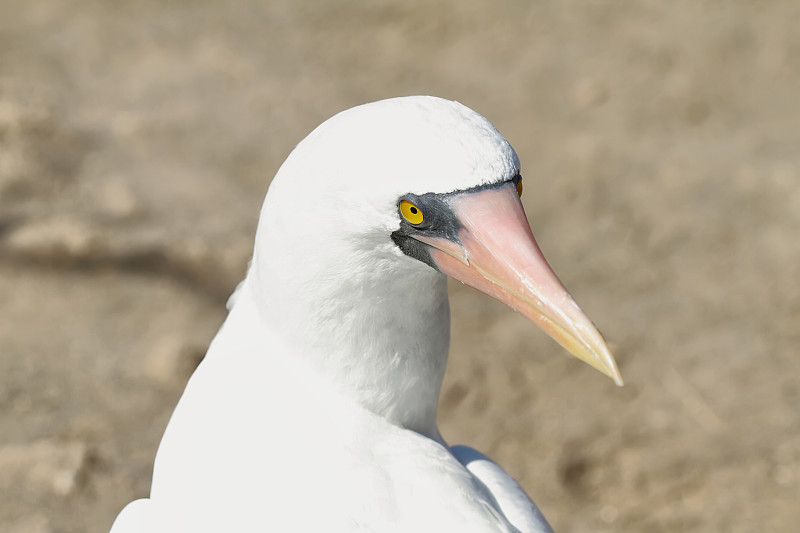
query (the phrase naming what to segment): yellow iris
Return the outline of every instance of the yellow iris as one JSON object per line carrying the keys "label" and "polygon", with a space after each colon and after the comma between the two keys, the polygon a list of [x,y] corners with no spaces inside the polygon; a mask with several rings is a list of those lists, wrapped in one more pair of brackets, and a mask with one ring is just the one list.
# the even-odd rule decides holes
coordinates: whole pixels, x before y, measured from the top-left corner
{"label": "yellow iris", "polygon": [[516,184],[516,188],[519,196],[521,197],[523,192],[523,187],[521,178]]}
{"label": "yellow iris", "polygon": [[412,203],[406,200],[402,200],[400,203],[400,208],[402,216],[411,224],[417,225],[423,222],[424,216],[421,210],[416,206]]}

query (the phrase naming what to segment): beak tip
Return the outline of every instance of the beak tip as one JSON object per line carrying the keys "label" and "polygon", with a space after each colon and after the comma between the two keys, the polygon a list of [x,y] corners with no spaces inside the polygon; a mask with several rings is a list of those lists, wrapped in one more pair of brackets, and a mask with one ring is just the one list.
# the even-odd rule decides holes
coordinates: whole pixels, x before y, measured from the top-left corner
{"label": "beak tip", "polygon": [[624,382],[620,372],[613,358],[608,362],[609,364],[603,369],[603,373],[613,380],[615,384],[619,387],[624,387]]}
{"label": "beak tip", "polygon": [[615,384],[619,387],[623,387],[624,383],[623,379],[615,361],[609,352],[608,359],[604,362],[606,363],[601,371],[614,381]]}

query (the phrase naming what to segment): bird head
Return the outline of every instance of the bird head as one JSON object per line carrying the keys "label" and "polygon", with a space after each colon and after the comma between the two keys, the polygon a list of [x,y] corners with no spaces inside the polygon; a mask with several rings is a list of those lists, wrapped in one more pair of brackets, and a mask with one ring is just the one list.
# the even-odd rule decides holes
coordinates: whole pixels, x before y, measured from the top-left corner
{"label": "bird head", "polygon": [[431,97],[405,97],[371,103],[342,112],[322,124],[296,147],[273,181],[263,209],[258,232],[254,264],[263,274],[281,267],[274,257],[291,248],[297,257],[307,257],[304,265],[286,265],[279,277],[293,287],[296,298],[304,298],[304,286],[310,292],[327,283],[330,297],[345,279],[348,292],[382,274],[424,282],[450,276],[505,303],[542,328],[566,350],[621,384],[619,370],[604,340],[561,283],[544,258],[532,234],[520,198],[523,187],[519,159],[507,141],[485,118],[457,102]]}

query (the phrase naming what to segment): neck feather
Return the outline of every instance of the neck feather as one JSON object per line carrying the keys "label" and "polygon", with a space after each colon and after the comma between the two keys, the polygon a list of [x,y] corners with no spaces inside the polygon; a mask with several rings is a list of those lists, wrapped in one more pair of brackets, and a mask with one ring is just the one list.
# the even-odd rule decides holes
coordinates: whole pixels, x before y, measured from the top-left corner
{"label": "neck feather", "polygon": [[410,258],[393,254],[388,257],[370,257],[370,269],[352,265],[348,272],[323,269],[308,277],[309,268],[281,268],[281,262],[261,261],[257,254],[248,276],[246,290],[252,290],[263,324],[291,348],[291,353],[274,354],[281,357],[301,357],[346,396],[392,423],[438,439],[436,424],[436,410],[449,347],[450,316],[445,276]]}

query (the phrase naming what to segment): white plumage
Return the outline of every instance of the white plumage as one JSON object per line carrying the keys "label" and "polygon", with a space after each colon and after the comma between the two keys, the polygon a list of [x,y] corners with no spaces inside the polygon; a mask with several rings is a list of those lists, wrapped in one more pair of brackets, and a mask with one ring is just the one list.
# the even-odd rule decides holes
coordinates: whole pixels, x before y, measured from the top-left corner
{"label": "white plumage", "polygon": [[[425,228],[404,223],[397,202],[409,195],[441,194],[447,207],[453,191],[490,191],[480,198],[500,198],[520,169],[517,156],[502,136],[482,117],[458,103],[430,97],[411,97],[382,101],[345,111],[321,125],[296,147],[273,180],[261,212],[252,264],[234,299],[229,316],[187,386],[164,435],[156,458],[151,498],[130,503],[116,520],[112,532],[224,531],[429,532],[551,531],[549,526],[519,485],[489,459],[466,447],[448,448],[436,427],[436,408],[449,347],[449,311],[445,275],[403,249],[391,235],[401,230],[438,265],[454,260],[444,246],[421,244]],[[601,353],[592,364],[618,379],[615,366]],[[567,320],[538,309],[545,326]],[[545,296],[527,297],[525,305],[549,305]],[[583,322],[574,336],[591,336]],[[467,245],[460,264],[471,263]],[[580,346],[598,352],[591,339]]]}

